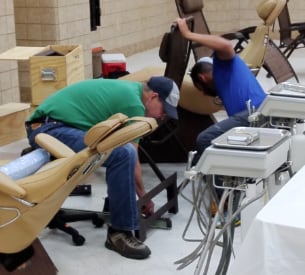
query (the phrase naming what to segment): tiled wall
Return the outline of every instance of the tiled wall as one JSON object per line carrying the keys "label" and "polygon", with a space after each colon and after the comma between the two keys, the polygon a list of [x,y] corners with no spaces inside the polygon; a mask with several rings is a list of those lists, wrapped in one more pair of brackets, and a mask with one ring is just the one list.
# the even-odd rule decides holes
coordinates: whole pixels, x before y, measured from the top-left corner
{"label": "tiled wall", "polygon": [[84,51],[85,73],[86,77],[92,77],[92,48],[100,46],[110,52],[122,52],[127,56],[134,53],[158,46],[160,42],[162,34],[169,29],[170,24],[176,16],[176,11],[174,1],[170,0],[156,0],[152,1],[140,0],[101,0],[101,26],[95,31],[90,31],[90,21],[89,0],[69,0],[47,1],[14,0],[16,17],[16,36],[18,45],[43,46],[50,44],[82,44]]}
{"label": "tiled wall", "polygon": [[[17,61],[0,61],[0,103],[17,102],[19,101],[19,86],[18,82]],[[10,48],[16,46],[15,32],[14,15],[13,2],[10,0],[0,0],[0,53],[5,51]]]}
{"label": "tiled wall", "polygon": [[[92,56],[91,49],[100,45],[110,52],[122,52],[127,56],[159,45],[164,32],[168,31],[171,23],[177,15],[175,0],[100,0],[102,13],[101,20],[101,26],[95,31],[90,31],[89,6],[89,0],[0,0],[0,33],[1,37],[0,44],[0,50],[2,51],[15,45],[15,36],[14,32],[16,28],[17,45],[30,46],[43,46],[53,44],[81,44],[84,50],[85,75],[87,79],[92,77]],[[204,13],[212,33],[223,33],[252,25],[257,25],[260,21],[256,14],[255,7],[260,0],[204,0]],[[7,92],[10,90],[16,90],[17,75],[15,62],[1,62],[0,68],[1,82],[1,94],[0,103],[10,99],[18,100],[18,93]],[[290,11],[294,21],[305,21],[305,11],[304,0],[290,0]],[[16,27],[14,27],[14,10],[15,14]]]}
{"label": "tiled wall", "polygon": [[[261,21],[257,16],[256,7],[260,0],[230,0],[232,1],[224,0],[203,0],[205,5],[204,9],[204,13],[210,28],[212,32],[223,33],[233,30],[240,29],[245,27],[259,24]],[[290,0],[288,4],[292,23],[293,22],[305,22],[305,9],[304,0]],[[274,31],[271,35],[276,38],[278,35],[278,27],[277,22],[274,27]]]}

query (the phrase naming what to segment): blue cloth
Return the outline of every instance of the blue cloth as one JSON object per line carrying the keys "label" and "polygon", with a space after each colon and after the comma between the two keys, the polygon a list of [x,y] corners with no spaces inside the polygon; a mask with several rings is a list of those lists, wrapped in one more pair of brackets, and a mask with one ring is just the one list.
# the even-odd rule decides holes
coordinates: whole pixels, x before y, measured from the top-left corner
{"label": "blue cloth", "polygon": [[[131,144],[127,144],[113,150],[111,154],[103,165],[106,169],[106,178],[111,218],[110,216],[111,225],[114,229],[130,231],[138,229],[138,214],[136,198],[135,181],[135,168],[137,157],[137,153],[135,147]],[[35,136],[39,133],[46,133],[56,138],[68,146],[76,152],[78,152],[86,147],[83,141],[86,132],[75,128],[69,127],[63,123],[59,122],[54,123],[51,122],[42,124],[43,125],[33,131],[30,126],[26,127],[28,137],[30,145],[34,148],[38,148],[38,146],[35,142]]]}
{"label": "blue cloth", "polygon": [[266,94],[258,82],[253,74],[241,58],[236,54],[233,59],[229,60],[219,60],[215,54],[213,61],[213,78],[216,90],[223,103],[228,115],[231,116],[244,110],[246,110],[246,101],[251,100],[251,105],[257,109],[265,98]]}

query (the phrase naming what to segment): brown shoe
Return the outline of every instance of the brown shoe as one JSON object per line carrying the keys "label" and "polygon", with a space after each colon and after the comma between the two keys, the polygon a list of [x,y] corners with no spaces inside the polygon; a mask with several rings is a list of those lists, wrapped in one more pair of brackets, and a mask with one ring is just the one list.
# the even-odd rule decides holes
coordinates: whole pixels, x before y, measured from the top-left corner
{"label": "brown shoe", "polygon": [[[214,201],[212,201],[210,205],[210,212],[212,217],[213,217],[215,216],[217,211],[218,211],[218,206],[216,202]],[[227,200],[224,205],[224,211],[227,211]]]}
{"label": "brown shoe", "polygon": [[212,218],[213,217],[215,216],[218,209],[217,203],[214,201],[212,201],[210,205],[210,210]]}
{"label": "brown shoe", "polygon": [[108,229],[107,239],[105,243],[105,247],[111,250],[113,250],[117,252],[121,255],[128,258],[137,259],[144,259],[148,258],[151,253],[150,249],[142,242],[137,239],[137,238],[133,236],[131,232],[121,232],[109,233]]}

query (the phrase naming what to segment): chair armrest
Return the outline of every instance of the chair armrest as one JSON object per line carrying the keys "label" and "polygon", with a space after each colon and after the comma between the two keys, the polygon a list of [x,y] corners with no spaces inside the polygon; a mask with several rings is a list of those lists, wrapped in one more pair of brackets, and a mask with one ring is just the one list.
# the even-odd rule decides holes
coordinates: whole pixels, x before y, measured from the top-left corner
{"label": "chair armrest", "polygon": [[252,26],[242,29],[239,30],[235,32],[227,33],[223,34],[222,37],[223,37],[230,40],[238,39],[242,39],[246,40],[250,39],[250,34],[254,33],[256,28],[256,26]]}
{"label": "chair armrest", "polygon": [[305,32],[305,22],[303,23],[304,22],[300,22],[298,23],[292,23],[290,26],[290,30],[294,31],[298,31],[302,33]]}
{"label": "chair armrest", "polygon": [[227,33],[223,34],[222,37],[227,39],[229,40],[233,40],[238,39],[238,40],[242,39],[244,40],[248,40],[248,38],[242,33],[238,31],[237,32]]}
{"label": "chair armrest", "polygon": [[256,28],[256,26],[251,26],[237,31],[236,32],[228,33],[226,33],[221,36],[229,40],[238,40],[234,47],[235,52],[238,53],[244,49],[244,43],[248,43],[249,38],[250,40],[250,35],[255,32]]}
{"label": "chair armrest", "polygon": [[0,192],[4,193],[10,196],[18,197],[19,198],[23,198],[26,194],[26,190],[24,189],[20,186],[12,179],[8,176],[3,173],[0,172]]}
{"label": "chair armrest", "polygon": [[63,143],[57,139],[47,134],[43,133],[39,133],[35,138],[35,142],[41,147],[51,154],[53,156],[56,158],[64,158],[72,156],[76,153],[75,152]]}

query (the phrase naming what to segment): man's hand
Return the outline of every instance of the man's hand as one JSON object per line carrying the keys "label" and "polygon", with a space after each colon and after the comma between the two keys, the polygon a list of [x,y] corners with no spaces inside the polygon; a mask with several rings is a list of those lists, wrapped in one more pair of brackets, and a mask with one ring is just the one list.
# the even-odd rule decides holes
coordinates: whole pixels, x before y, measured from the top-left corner
{"label": "man's hand", "polygon": [[186,19],[184,18],[176,18],[174,22],[177,23],[179,29],[182,35],[186,38],[187,38],[189,33],[191,33],[186,22]]}
{"label": "man's hand", "polygon": [[142,209],[141,214],[145,216],[145,217],[149,217],[153,215],[154,213],[154,205],[153,201],[148,201],[150,202],[146,203],[147,204],[143,206]]}

